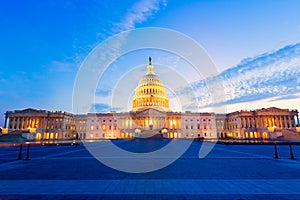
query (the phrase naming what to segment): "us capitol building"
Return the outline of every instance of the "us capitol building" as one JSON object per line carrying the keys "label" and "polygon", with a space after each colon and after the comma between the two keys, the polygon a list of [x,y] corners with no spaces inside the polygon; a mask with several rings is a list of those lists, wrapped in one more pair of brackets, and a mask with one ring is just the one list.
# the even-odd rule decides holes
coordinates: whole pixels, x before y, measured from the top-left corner
{"label": "us capitol building", "polygon": [[140,80],[135,90],[135,94],[132,100],[132,108],[129,112],[121,113],[90,113],[82,115],[76,115],[62,111],[56,111],[38,110],[29,108],[24,110],[7,111],[5,114],[5,120],[4,127],[2,131],[3,134],[26,133],[33,139],[39,140],[86,139],[128,139],[138,137],[147,138],[147,137],[170,138],[206,138],[210,139],[221,138],[246,139],[263,139],[265,140],[282,138],[289,139],[300,138],[300,131],[298,114],[297,110],[280,109],[275,107],[248,111],[243,110],[226,114],[184,112],[173,112],[169,107],[169,98],[166,93],[166,89],[160,79],[154,72],[150,57],[146,73]]}

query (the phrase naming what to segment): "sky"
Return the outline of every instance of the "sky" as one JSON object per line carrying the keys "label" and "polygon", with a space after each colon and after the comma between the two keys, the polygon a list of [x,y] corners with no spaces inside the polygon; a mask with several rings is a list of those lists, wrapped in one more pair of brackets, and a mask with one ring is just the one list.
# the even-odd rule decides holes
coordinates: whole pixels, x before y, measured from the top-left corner
{"label": "sky", "polygon": [[[300,98],[300,31],[300,2],[296,0],[245,0],[241,1],[229,0],[191,0],[183,1],[177,0],[103,1],[63,0],[28,1],[14,0],[1,0],[0,8],[0,113],[10,110],[30,108],[53,110],[64,110],[70,112],[77,112],[72,106],[72,98],[74,85],[79,70],[86,58],[93,49],[118,33],[136,28],[155,27],[171,29],[190,37],[202,47],[214,63],[219,73],[216,77],[221,78],[226,98],[226,108],[227,112],[243,109],[253,109],[276,106],[282,108],[296,109],[300,110],[299,102]],[[211,102],[205,80],[193,73],[193,68],[183,59],[168,52],[147,49],[130,53],[117,58],[105,72],[99,81],[94,104],[98,112],[107,112],[112,109],[119,111],[126,111],[130,106],[130,98],[133,94],[132,88],[137,84],[139,79],[145,72],[148,59],[148,55],[152,57],[155,71],[166,85],[174,110],[192,110],[209,111],[211,107],[225,104],[225,102]],[[124,102],[129,105],[124,107],[111,105],[115,90],[121,82],[131,79],[128,97]],[[168,87],[172,77],[168,76],[170,69],[185,80],[194,92],[194,99],[185,96],[188,90],[184,87]],[[0,127],[3,123],[3,115],[0,115]],[[196,98],[199,107],[193,106]]]}

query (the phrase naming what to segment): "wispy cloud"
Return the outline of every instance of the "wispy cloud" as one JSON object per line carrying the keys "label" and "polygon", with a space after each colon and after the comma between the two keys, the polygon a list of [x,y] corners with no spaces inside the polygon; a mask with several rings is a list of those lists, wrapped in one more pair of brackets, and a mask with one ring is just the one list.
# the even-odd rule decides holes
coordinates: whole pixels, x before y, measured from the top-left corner
{"label": "wispy cloud", "polygon": [[124,19],[119,23],[116,24],[118,31],[122,31],[132,29],[136,27],[136,24],[138,24],[146,21],[151,17],[157,13],[161,8],[166,6],[168,1],[164,0],[142,0],[137,2],[129,9],[125,15]]}
{"label": "wispy cloud", "polygon": [[[206,82],[203,80],[193,83],[191,87],[197,94],[199,103],[203,107],[213,104],[228,103],[228,104],[261,100],[272,97],[285,98],[285,99],[296,98],[291,94],[300,93],[300,43],[297,44],[286,46],[278,50],[262,54],[253,58],[247,58],[243,60],[236,66],[222,72],[219,76],[222,79],[227,102],[211,102],[210,98],[209,91],[206,87]],[[180,91],[184,94],[184,90]]]}
{"label": "wispy cloud", "polygon": [[300,97],[300,96],[296,94],[292,94],[290,95],[286,95],[279,97],[276,98],[270,101],[286,100],[291,99],[299,99]]}
{"label": "wispy cloud", "polygon": [[[166,0],[142,0],[135,3],[132,7],[128,9],[120,23],[116,23],[112,30],[113,33],[117,33],[135,28],[137,24],[142,23],[146,21],[151,17],[152,17],[160,10],[162,6],[166,6]],[[107,66],[111,64],[110,62],[115,60],[121,56],[121,50],[123,46],[127,40],[127,33],[123,33],[122,35],[118,35],[110,44],[100,56],[96,59],[103,61],[101,66]],[[124,108],[112,108],[106,104],[102,101],[97,101],[94,108],[98,112],[106,112],[110,110],[121,110]],[[111,91],[99,90],[95,93],[97,97],[106,97],[111,96]],[[107,98],[105,99],[107,102]]]}
{"label": "wispy cloud", "polygon": [[[145,22],[151,17],[153,17],[161,8],[166,6],[167,3],[166,0],[142,0],[133,4],[127,11],[124,15],[120,22],[113,23],[114,25],[111,31],[107,32],[108,36],[124,31],[135,28],[137,24]],[[83,56],[82,54],[78,54],[74,55],[74,57],[69,60],[65,61],[59,61],[55,60],[47,65],[49,72],[71,72],[77,69],[80,65],[86,55],[86,51]],[[125,41],[126,43],[126,34],[124,34],[124,37],[121,37],[115,40],[115,44],[110,46],[107,52],[103,53],[102,58],[98,59],[110,60],[115,60],[119,57],[119,50],[122,46]],[[93,44],[92,47],[95,47],[96,44]],[[91,47],[87,48],[87,49],[91,50]],[[106,56],[110,56],[110,59]],[[105,33],[100,33],[103,34]]]}
{"label": "wispy cloud", "polygon": [[300,69],[300,42],[299,44],[286,46],[276,51],[266,53],[254,58],[244,60],[238,65],[230,70],[223,72],[220,76],[224,83],[225,92],[227,96],[227,100],[233,101],[237,99],[248,101],[249,98],[263,99],[267,97],[272,97],[292,94],[300,91],[299,81]]}
{"label": "wispy cloud", "polygon": [[[112,30],[113,33],[117,33],[128,30],[136,28],[136,25],[147,21],[149,18],[154,16],[161,8],[166,6],[166,0],[142,0],[135,3],[134,3],[132,7],[128,9],[123,18],[120,22],[116,23]],[[111,59],[111,60],[115,60],[120,56],[119,51],[122,46],[126,41],[127,34],[123,34],[122,36],[115,40],[113,45],[110,46],[109,51],[105,56],[109,55]],[[107,58],[104,59],[107,60]]]}
{"label": "wispy cloud", "polygon": [[96,103],[94,104],[93,104],[90,110],[92,112],[103,113],[113,111],[117,111],[121,110],[121,108],[113,107],[110,106],[110,105],[103,103]]}
{"label": "wispy cloud", "polygon": [[107,89],[97,89],[96,94],[97,97],[110,97],[112,93],[112,91]]}
{"label": "wispy cloud", "polygon": [[49,72],[72,72],[76,70],[77,68],[75,63],[71,62],[67,62],[57,61],[55,60],[53,61],[46,66],[46,68],[47,68]]}

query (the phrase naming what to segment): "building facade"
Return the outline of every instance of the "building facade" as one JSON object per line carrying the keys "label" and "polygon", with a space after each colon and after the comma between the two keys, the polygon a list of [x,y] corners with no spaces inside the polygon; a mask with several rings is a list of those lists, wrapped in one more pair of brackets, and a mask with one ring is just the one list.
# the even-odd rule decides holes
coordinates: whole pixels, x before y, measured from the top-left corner
{"label": "building facade", "polygon": [[256,110],[248,111],[243,110],[227,114],[226,119],[226,136],[230,138],[245,139],[275,139],[283,136],[285,132],[299,132],[298,125],[299,127],[299,119],[297,110],[280,109],[278,108],[273,107],[265,109],[266,108]]}
{"label": "building facade", "polygon": [[158,135],[165,138],[216,138],[215,114],[211,113],[194,113],[188,112],[184,113],[176,112],[170,112],[166,113],[153,109],[149,108],[141,112],[115,113],[89,113],[82,118],[82,115],[75,115],[74,117],[76,122],[79,138],[84,139],[111,139],[120,138],[122,139],[138,137],[150,137],[154,135]]}
{"label": "building facade", "polygon": [[4,128],[8,128],[9,132],[20,133],[25,133],[27,132],[32,134],[36,140],[48,140],[61,139],[76,138],[76,128],[74,119],[73,114],[62,111],[54,111],[38,110],[30,108],[23,110],[7,111],[5,114],[5,121]]}
{"label": "building facade", "polygon": [[75,115],[74,117],[79,135],[80,138],[85,139],[120,138],[149,137],[156,135],[166,138],[216,138],[215,113],[210,113],[172,112],[169,106],[169,98],[166,93],[166,89],[158,76],[154,72],[150,57],[146,74],[141,78],[135,91],[135,95],[132,99],[132,107],[131,111],[123,113],[90,113],[84,116],[82,115]]}
{"label": "building facade", "polygon": [[146,73],[140,80],[135,90],[135,94],[132,100],[132,108],[129,112],[115,113],[117,112],[105,113],[92,113],[77,115],[61,111],[50,111],[30,109],[11,111],[6,112],[4,128],[10,133],[18,131],[26,131],[34,134],[36,140],[75,139],[91,140],[96,139],[128,139],[136,137],[150,137],[157,136],[161,138],[206,138],[210,139],[221,138],[246,139],[276,139],[287,135],[300,134],[298,112],[297,110],[280,109],[275,107],[250,111],[239,111],[226,114],[182,112],[173,112],[169,107],[169,99],[162,81],[154,72],[150,57]]}

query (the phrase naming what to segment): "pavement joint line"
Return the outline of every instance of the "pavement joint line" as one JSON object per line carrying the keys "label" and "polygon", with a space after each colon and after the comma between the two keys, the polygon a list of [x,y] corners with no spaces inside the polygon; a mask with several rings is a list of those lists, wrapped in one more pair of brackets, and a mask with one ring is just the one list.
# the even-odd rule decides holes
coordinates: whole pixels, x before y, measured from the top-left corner
{"label": "pavement joint line", "polygon": [[22,160],[12,160],[14,161],[7,162],[0,164],[0,172],[8,170],[17,168],[22,167],[23,167],[25,163],[21,161],[24,161]]}
{"label": "pavement joint line", "polygon": [[[49,194],[53,195],[58,194],[70,195],[79,194],[166,194],[175,193],[176,195],[181,194],[263,194],[300,194],[300,179],[241,179],[237,180],[211,179],[149,179],[124,179],[122,180],[13,180],[0,180],[0,194],[19,194],[21,195],[30,194],[34,195],[39,194]],[[159,191],[149,186],[160,182],[160,189]],[[77,190],[71,190],[74,186]],[[51,190],[49,190],[49,185],[51,185]]]}
{"label": "pavement joint line", "polygon": [[[15,149],[14,152],[4,153],[0,154],[0,156],[14,154],[18,154],[19,152],[19,147],[16,151]],[[32,149],[32,147],[30,147],[30,152],[37,152],[46,151],[44,149],[42,150],[36,149]],[[54,150],[61,149],[63,148],[58,147],[54,148],[48,149],[49,151]],[[24,148],[22,151],[23,152],[24,151],[25,152]],[[25,145],[25,150],[27,148]],[[1,150],[1,146],[0,148]]]}
{"label": "pavement joint line", "polygon": [[[249,157],[207,157],[203,159],[253,159],[260,160],[265,158]],[[64,159],[94,159],[101,158],[99,157],[92,157],[94,156],[87,157],[75,157],[71,156],[73,157],[56,157],[42,158],[45,159],[59,159],[57,160]],[[101,157],[102,158],[115,158],[119,159],[126,158],[126,159],[131,158],[145,159],[152,158],[160,158],[164,159],[171,158],[175,158],[173,157],[140,157],[119,157],[115,156],[113,157],[109,157],[105,156],[107,157]],[[181,157],[178,159],[200,159],[197,157]],[[34,160],[37,160],[39,158],[34,158]]]}
{"label": "pavement joint line", "polygon": [[[88,150],[85,147],[83,148],[77,149],[72,151],[62,152],[63,153],[52,154],[44,156],[37,157],[35,158],[31,158],[32,160],[43,159],[49,158],[55,156],[68,154],[81,151]],[[8,168],[4,166],[8,166],[13,165],[11,164],[15,162],[15,161],[11,162],[8,162],[0,164],[0,167],[1,165],[3,169],[4,169]],[[97,146],[97,143],[89,143],[89,148],[93,148],[93,147]],[[56,150],[61,148],[57,147],[55,149],[51,148],[51,150]],[[68,150],[71,148],[67,148],[63,147],[63,149],[68,149]],[[108,145],[103,145],[103,144],[102,143],[103,147],[107,146]],[[69,147],[73,147],[75,146],[71,146]],[[14,154],[17,153],[16,151]],[[10,166],[9,169],[11,168]]]}
{"label": "pavement joint line", "polygon": [[78,149],[71,151],[64,152],[60,153],[52,154],[45,156],[43,156],[35,158],[35,159],[42,158],[47,158],[55,156],[63,155],[73,153],[75,152],[87,150],[86,148],[80,148],[82,149]]}
{"label": "pavement joint line", "polygon": [[[233,152],[246,155],[250,155],[260,158],[265,159],[274,160],[274,158],[270,156],[271,157],[266,156],[262,156],[254,153],[240,152],[242,151],[231,150],[225,149],[227,148],[213,147],[219,150],[224,150],[229,152]],[[282,158],[276,160],[279,161],[284,161],[290,163],[300,162],[300,161],[296,159],[294,160],[293,160]]]}
{"label": "pavement joint line", "polygon": [[[37,157],[40,158],[46,158],[55,156],[68,154],[72,153],[86,150],[89,151],[89,150],[85,148],[85,145],[84,148],[78,149],[71,151],[65,152],[54,154],[49,155],[45,156]],[[89,148],[93,148],[96,147],[97,143],[89,143]],[[103,145],[102,143],[102,147],[104,147],[108,145]]]}
{"label": "pavement joint line", "polygon": [[227,148],[213,147],[220,150],[225,150],[225,151],[237,153],[247,155],[251,155],[257,157],[269,159],[271,158],[267,156],[262,156],[254,153],[250,153],[244,152],[233,150],[225,149]]}
{"label": "pavement joint line", "polygon": [[35,159],[42,158],[40,159],[47,158],[55,156],[68,154],[72,153],[87,150],[85,148],[79,149],[71,151],[54,154],[52,154],[45,156],[38,157]]}

